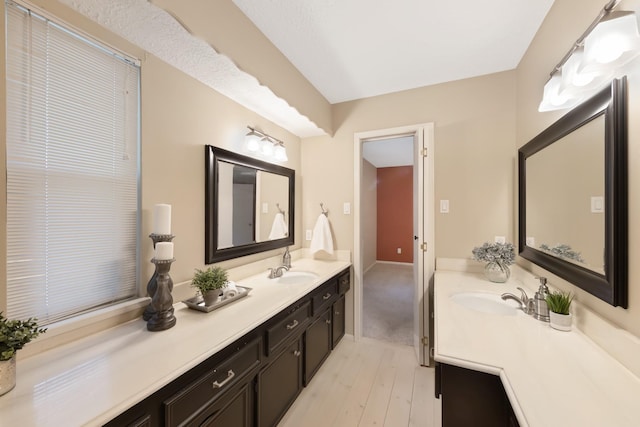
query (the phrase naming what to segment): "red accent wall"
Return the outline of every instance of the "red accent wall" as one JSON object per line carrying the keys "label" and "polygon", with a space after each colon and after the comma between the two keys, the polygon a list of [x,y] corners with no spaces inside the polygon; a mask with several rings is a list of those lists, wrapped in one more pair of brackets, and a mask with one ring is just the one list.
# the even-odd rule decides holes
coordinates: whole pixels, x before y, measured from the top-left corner
{"label": "red accent wall", "polygon": [[[413,263],[413,166],[403,166],[399,167],[377,168],[377,260],[399,262]],[[401,248],[401,254],[397,254],[397,248]]]}

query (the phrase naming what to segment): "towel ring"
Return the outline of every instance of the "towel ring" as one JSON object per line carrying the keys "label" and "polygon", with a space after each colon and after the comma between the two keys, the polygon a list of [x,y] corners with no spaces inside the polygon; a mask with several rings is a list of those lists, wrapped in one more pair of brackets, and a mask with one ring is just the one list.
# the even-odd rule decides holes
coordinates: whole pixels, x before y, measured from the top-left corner
{"label": "towel ring", "polygon": [[320,204],[321,210],[323,215],[328,216],[328,210],[325,210],[322,201]]}

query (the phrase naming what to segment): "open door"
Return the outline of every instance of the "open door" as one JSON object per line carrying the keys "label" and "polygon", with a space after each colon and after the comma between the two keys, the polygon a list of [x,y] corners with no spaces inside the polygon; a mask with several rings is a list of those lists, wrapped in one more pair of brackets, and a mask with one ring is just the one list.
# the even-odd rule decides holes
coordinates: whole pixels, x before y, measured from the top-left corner
{"label": "open door", "polygon": [[431,341],[430,332],[430,323],[431,319],[429,283],[433,273],[434,263],[433,256],[434,252],[433,199],[433,161],[429,156],[433,156],[433,125],[431,124],[418,129],[414,136],[413,210],[414,234],[414,280],[415,284],[414,293],[414,346],[417,358],[421,365],[429,366]]}

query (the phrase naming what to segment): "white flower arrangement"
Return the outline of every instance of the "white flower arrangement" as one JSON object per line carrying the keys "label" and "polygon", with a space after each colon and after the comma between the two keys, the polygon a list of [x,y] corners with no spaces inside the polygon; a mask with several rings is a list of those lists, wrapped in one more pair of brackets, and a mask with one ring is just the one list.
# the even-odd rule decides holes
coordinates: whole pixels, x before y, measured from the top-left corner
{"label": "white flower arrangement", "polygon": [[472,251],[474,260],[488,262],[496,262],[508,266],[514,263],[515,257],[514,245],[510,243],[491,243],[485,242],[481,247],[475,247]]}

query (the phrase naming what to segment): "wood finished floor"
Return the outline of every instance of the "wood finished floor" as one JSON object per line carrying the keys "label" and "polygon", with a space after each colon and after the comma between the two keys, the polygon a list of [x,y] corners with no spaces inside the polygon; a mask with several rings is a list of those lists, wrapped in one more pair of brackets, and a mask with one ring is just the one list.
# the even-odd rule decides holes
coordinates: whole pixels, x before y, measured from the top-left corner
{"label": "wood finished floor", "polygon": [[434,369],[418,366],[413,347],[364,338],[356,342],[348,335],[340,343],[313,378],[309,386],[304,389],[280,423],[278,427],[325,427],[330,426],[353,427],[369,427],[373,426],[396,427],[404,426],[437,427],[441,426],[441,414],[440,401],[434,398]]}

